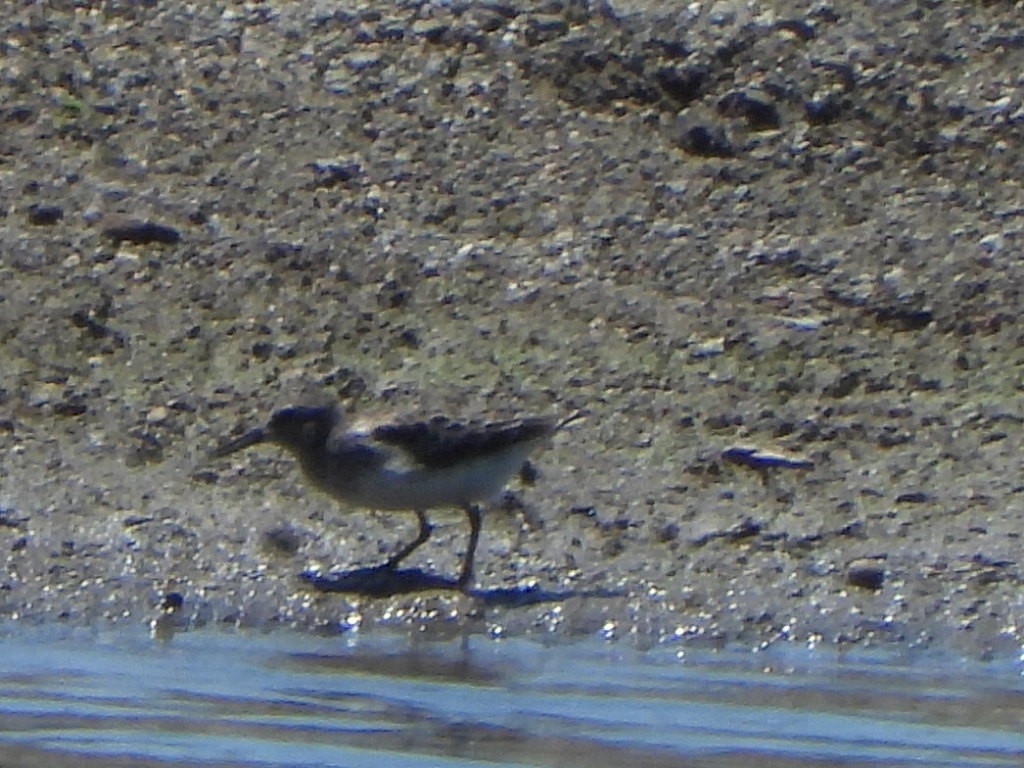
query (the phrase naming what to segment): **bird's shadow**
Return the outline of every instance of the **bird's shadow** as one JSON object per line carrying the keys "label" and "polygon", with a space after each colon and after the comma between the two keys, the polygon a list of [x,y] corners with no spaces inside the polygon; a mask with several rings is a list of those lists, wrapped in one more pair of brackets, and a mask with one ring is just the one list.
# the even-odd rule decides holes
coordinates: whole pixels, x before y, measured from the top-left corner
{"label": "bird's shadow", "polygon": [[301,578],[317,591],[350,594],[364,597],[383,598],[428,591],[454,591],[463,593],[480,601],[488,607],[522,607],[541,603],[562,601],[574,597],[622,597],[626,592],[600,589],[584,590],[548,590],[534,585],[517,587],[484,589],[463,587],[456,580],[428,573],[418,568],[398,569],[376,566],[335,573],[323,574],[313,571],[302,572]]}

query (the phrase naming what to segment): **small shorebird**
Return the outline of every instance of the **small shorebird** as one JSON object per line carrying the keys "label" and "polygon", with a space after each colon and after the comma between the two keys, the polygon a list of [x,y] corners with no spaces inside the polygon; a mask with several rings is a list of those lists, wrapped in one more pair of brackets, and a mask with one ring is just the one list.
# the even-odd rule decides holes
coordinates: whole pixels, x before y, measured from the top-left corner
{"label": "small shorebird", "polygon": [[475,551],[481,529],[481,512],[476,503],[490,501],[502,491],[510,477],[522,468],[529,454],[561,427],[583,415],[578,412],[559,422],[546,418],[529,418],[472,425],[440,417],[412,423],[384,424],[368,430],[346,430],[342,415],[337,407],[295,406],[275,411],[266,427],[257,428],[214,450],[215,458],[261,443],[275,443],[295,454],[304,472],[317,488],[344,502],[372,509],[414,511],[419,521],[418,535],[377,568],[391,571],[429,538],[432,529],[424,510],[460,506],[469,518],[470,536],[457,586],[466,590],[472,578]]}

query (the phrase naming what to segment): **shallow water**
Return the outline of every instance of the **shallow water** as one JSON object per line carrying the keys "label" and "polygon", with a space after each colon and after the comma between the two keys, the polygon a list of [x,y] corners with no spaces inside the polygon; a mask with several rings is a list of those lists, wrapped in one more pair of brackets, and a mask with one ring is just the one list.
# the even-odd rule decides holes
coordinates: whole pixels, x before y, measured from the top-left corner
{"label": "shallow water", "polygon": [[1016,766],[1024,765],[1024,682],[1017,662],[969,663],[924,653],[904,656],[783,649],[758,654],[667,649],[639,652],[619,645],[590,641],[546,645],[530,640],[492,640],[478,635],[446,643],[378,633],[326,638],[278,632],[269,634],[189,632],[162,643],[137,634],[70,631],[60,637],[34,630],[8,633],[0,660],[0,766],[116,765],[375,766],[739,766],[887,765]]}

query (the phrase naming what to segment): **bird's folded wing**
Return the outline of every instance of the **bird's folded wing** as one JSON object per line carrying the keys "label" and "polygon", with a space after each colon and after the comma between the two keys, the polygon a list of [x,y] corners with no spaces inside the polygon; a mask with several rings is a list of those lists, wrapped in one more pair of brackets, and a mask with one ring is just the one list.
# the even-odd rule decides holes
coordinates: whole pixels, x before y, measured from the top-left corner
{"label": "bird's folded wing", "polygon": [[442,417],[436,417],[430,420],[403,424],[384,424],[373,430],[372,437],[382,443],[396,447],[409,455],[415,461],[424,467],[439,468],[452,466],[461,462],[484,457],[518,444],[543,438],[551,434],[554,428],[552,421],[544,418],[530,418],[481,424],[477,425],[459,422]]}

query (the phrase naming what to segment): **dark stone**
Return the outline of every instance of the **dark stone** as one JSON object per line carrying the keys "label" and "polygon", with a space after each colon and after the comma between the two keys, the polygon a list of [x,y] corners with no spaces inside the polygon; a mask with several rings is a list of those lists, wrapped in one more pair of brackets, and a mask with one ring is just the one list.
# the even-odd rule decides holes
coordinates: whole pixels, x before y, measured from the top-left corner
{"label": "dark stone", "polygon": [[378,305],[385,308],[396,309],[405,306],[409,301],[411,297],[411,293],[408,289],[401,287],[397,281],[393,279],[388,279],[382,285],[377,296]]}
{"label": "dark stone", "polygon": [[539,472],[533,463],[529,461],[525,461],[519,471],[519,479],[524,485],[531,486],[535,484],[539,476]]}
{"label": "dark stone", "polygon": [[34,109],[30,106],[26,104],[14,104],[0,108],[0,120],[6,122],[27,123],[32,119],[35,113]]}
{"label": "dark stone", "polygon": [[108,317],[109,307],[94,308],[75,310],[70,317],[71,324],[75,327],[84,330],[92,339],[112,338],[118,346],[122,347],[126,345],[127,339],[123,333],[111,327],[102,321]]}
{"label": "dark stone", "polygon": [[365,174],[361,164],[353,161],[347,162],[315,162],[308,165],[314,170],[314,187],[326,189],[345,184],[354,180]]}
{"label": "dark stone", "polygon": [[877,439],[877,443],[880,447],[889,448],[909,443],[913,441],[913,436],[905,432],[898,432],[893,428],[887,427]]}
{"label": "dark stone", "polygon": [[763,527],[761,523],[750,518],[744,518],[744,519],[726,531],[725,535],[728,540],[734,542],[743,540],[757,535],[761,532]]}
{"label": "dark stone", "polygon": [[880,589],[884,584],[886,572],[883,564],[877,561],[864,559],[851,562],[847,569],[847,581],[850,585],[865,589],[874,590]]}
{"label": "dark stone", "polygon": [[525,35],[527,45],[533,47],[565,35],[569,30],[568,22],[560,16],[539,14],[529,17]]}
{"label": "dark stone", "polygon": [[920,330],[928,326],[933,321],[933,314],[931,310],[926,308],[918,308],[904,304],[894,304],[874,307],[873,312],[878,323],[896,326],[897,330]]}
{"label": "dark stone", "polygon": [[55,404],[53,408],[55,414],[60,416],[71,417],[76,417],[87,413],[87,406],[82,397],[77,395],[73,395]]}
{"label": "dark stone", "polygon": [[137,467],[142,465],[162,462],[164,457],[164,445],[157,435],[144,430],[134,430],[131,435],[139,441],[126,458],[126,464],[130,467]]}
{"label": "dark stone", "polygon": [[176,611],[183,607],[184,603],[184,598],[179,592],[167,592],[161,604],[161,608],[163,611],[170,612]]}
{"label": "dark stone", "polygon": [[807,120],[811,125],[827,125],[835,122],[841,117],[843,110],[843,104],[837,96],[826,96],[825,98],[806,101],[804,107]]}
{"label": "dark stone", "polygon": [[734,156],[735,152],[732,146],[726,138],[722,128],[710,129],[704,126],[694,126],[684,133],[679,140],[680,146],[687,152],[694,155],[705,157],[712,157],[729,158]]}
{"label": "dark stone", "polygon": [[149,244],[153,243],[172,244],[180,242],[181,236],[178,230],[172,227],[154,222],[130,219],[121,221],[106,227],[103,231],[103,235],[117,242],[125,241],[136,244]]}
{"label": "dark stone", "polygon": [[273,351],[273,344],[268,341],[258,341],[253,344],[252,349],[252,354],[255,359],[261,362],[264,362],[269,359]]}
{"label": "dark stone", "polygon": [[823,391],[824,395],[837,399],[846,397],[854,393],[862,380],[863,376],[863,371],[851,371],[841,375],[838,380],[825,387]]}
{"label": "dark stone", "polygon": [[64,214],[63,208],[57,205],[37,204],[31,204],[27,211],[29,223],[36,226],[52,225],[63,218]]}
{"label": "dark stone", "polygon": [[756,131],[773,130],[779,128],[781,124],[781,118],[775,105],[768,102],[753,98],[741,92],[733,92],[723,97],[718,103],[718,110],[724,116],[745,119],[750,129]]}
{"label": "dark stone", "polygon": [[665,95],[681,105],[687,105],[699,97],[703,86],[707,79],[707,71],[700,67],[693,67],[682,70],[671,67],[667,67],[658,71],[655,76],[656,82]]}
{"label": "dark stone", "polygon": [[302,538],[292,527],[285,525],[264,532],[262,536],[262,542],[265,549],[288,555],[294,555],[299,549],[302,542]]}
{"label": "dark stone", "polygon": [[413,349],[418,348],[421,343],[419,335],[415,329],[405,328],[399,335],[399,340],[402,345]]}
{"label": "dark stone", "polygon": [[680,532],[680,527],[675,523],[670,522],[659,527],[656,532],[656,539],[661,543],[669,543],[678,539]]}
{"label": "dark stone", "polygon": [[916,492],[910,492],[899,494],[896,499],[896,503],[924,503],[930,500],[929,495],[924,492],[918,491]]}

